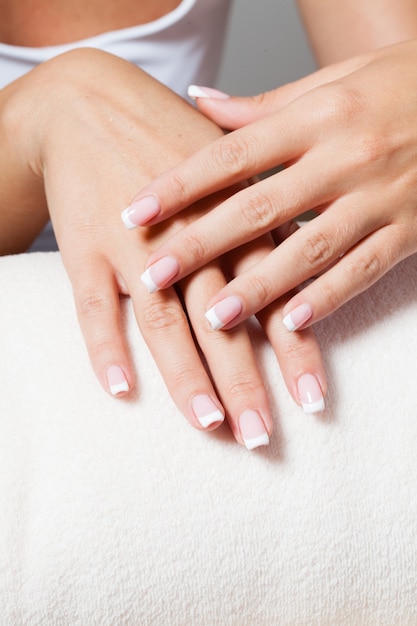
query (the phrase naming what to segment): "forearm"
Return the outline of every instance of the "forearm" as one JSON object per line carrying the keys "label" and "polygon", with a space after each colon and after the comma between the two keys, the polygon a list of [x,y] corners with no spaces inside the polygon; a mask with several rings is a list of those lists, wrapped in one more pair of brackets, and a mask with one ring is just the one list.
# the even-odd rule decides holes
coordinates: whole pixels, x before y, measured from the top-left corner
{"label": "forearm", "polygon": [[368,52],[374,49],[409,39],[417,38],[417,0],[336,0],[296,0],[317,61],[321,66],[340,61],[356,55]]}
{"label": "forearm", "polygon": [[[25,78],[11,84],[0,91],[0,255],[22,252],[28,248],[47,221],[48,217],[44,192],[43,182],[36,174],[30,161],[30,152],[22,148],[26,144],[34,144],[36,140],[24,118],[28,121],[30,110],[36,126],[37,115],[30,104],[31,90],[25,86],[32,81]],[[26,98],[28,103],[26,114],[23,110],[21,104]]]}

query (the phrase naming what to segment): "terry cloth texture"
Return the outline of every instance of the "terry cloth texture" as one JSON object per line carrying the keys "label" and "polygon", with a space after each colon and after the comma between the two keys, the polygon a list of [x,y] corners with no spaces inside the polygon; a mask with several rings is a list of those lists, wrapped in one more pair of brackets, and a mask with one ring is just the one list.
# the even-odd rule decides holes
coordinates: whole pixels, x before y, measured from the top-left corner
{"label": "terry cloth texture", "polygon": [[70,286],[58,253],[13,256],[0,259],[0,626],[416,626],[417,614],[417,256],[402,262],[376,285],[317,326],[330,382],[326,411],[320,416],[307,416],[288,396],[274,355],[255,326],[252,333],[271,398],[276,428],[269,447],[249,452],[233,441],[226,425],[213,435],[194,430],[174,406],[136,326],[128,298],[122,301],[124,323],[137,372],[137,389],[129,399],[116,399],[106,394],[93,375],[77,323]]}

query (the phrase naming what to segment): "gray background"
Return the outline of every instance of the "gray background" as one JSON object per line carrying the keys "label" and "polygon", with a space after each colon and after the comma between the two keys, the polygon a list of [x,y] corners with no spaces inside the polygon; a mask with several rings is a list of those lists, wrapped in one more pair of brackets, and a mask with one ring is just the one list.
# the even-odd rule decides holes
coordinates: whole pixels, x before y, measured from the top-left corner
{"label": "gray background", "polygon": [[217,84],[218,88],[234,95],[250,95],[273,88],[314,71],[316,67],[293,0],[234,0],[229,26],[224,58]]}

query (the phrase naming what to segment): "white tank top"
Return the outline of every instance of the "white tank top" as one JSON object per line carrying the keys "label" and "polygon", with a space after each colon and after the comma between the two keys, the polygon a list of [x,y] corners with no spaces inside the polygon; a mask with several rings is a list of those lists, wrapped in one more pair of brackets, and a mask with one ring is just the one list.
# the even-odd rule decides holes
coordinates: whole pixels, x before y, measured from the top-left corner
{"label": "white tank top", "polygon": [[40,63],[68,50],[78,47],[93,47],[112,53],[137,65],[181,95],[185,95],[187,87],[190,83],[213,84],[221,55],[223,38],[231,0],[183,0],[177,8],[153,22],[105,33],[86,39],[67,44],[37,48],[16,46],[0,43],[0,88],[22,75]]}
{"label": "white tank top", "polygon": [[[189,84],[213,85],[219,65],[228,14],[232,0],[183,0],[177,8],[155,21],[132,27],[104,33],[93,37],[68,44],[44,47],[21,47],[0,43],[0,88],[13,81],[32,69],[38,64],[69,50],[80,47],[93,47],[112,53],[135,64],[180,95],[184,97]],[[50,226],[32,248],[42,250],[54,247]]]}

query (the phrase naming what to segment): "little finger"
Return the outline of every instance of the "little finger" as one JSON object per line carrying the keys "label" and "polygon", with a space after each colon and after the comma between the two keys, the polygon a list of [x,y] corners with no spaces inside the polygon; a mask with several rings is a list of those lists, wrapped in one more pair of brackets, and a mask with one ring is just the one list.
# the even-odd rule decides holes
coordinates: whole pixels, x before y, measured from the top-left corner
{"label": "little finger", "polygon": [[399,261],[415,251],[415,249],[405,251],[395,234],[395,227],[388,225],[369,235],[353,247],[336,262],[331,268],[323,273],[289,301],[283,311],[283,321],[288,330],[297,330],[324,318],[336,310],[346,302],[368,288],[376,282]]}
{"label": "little finger", "polygon": [[119,292],[113,270],[105,260],[95,258],[78,258],[76,263],[72,262],[66,267],[72,284],[76,309],[79,322],[94,371],[105,390],[115,396],[124,395],[132,389],[134,382],[134,378],[121,323]]}

